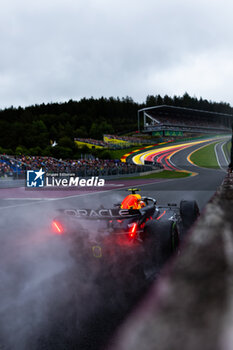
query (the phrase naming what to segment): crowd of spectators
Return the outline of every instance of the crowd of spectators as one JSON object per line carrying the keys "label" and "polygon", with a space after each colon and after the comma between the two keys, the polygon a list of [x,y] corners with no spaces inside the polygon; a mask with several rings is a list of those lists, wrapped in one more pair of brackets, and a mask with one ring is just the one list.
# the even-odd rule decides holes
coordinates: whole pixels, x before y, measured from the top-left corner
{"label": "crowd of spectators", "polygon": [[146,140],[134,137],[119,137],[115,135],[103,135],[113,140],[112,142],[110,141],[106,142],[106,141],[97,140],[88,138],[75,138],[74,141],[82,142],[88,146],[92,145],[94,149],[96,145],[107,149],[120,149],[129,147],[132,145],[146,143],[151,143],[151,141],[150,140]]}
{"label": "crowd of spectators", "polygon": [[144,138],[141,138],[133,136],[121,136],[106,134],[104,136],[110,139],[111,139],[124,142],[124,143],[127,142],[129,144],[138,144],[151,143],[151,140],[148,140]]}
{"label": "crowd of spectators", "polygon": [[194,118],[182,117],[176,118],[170,117],[162,117],[156,116],[155,119],[148,121],[147,119],[147,123],[146,127],[151,126],[163,126],[161,125],[168,127],[177,126],[186,127],[205,128],[212,129],[210,128],[217,129],[226,129],[226,127],[224,124],[217,121],[202,117],[203,118]]}
{"label": "crowd of spectators", "polygon": [[31,156],[2,156],[0,169],[4,169],[0,176],[6,175],[18,177],[24,176],[26,170],[37,170],[42,168],[48,173],[71,173],[77,176],[101,176],[133,173],[148,170],[148,167],[137,166],[137,165],[127,163],[123,163],[119,160],[105,160],[92,157],[88,159],[68,160],[64,161],[60,159],[60,160],[51,157]]}
{"label": "crowd of spectators", "polygon": [[100,140],[97,140],[89,138],[75,138],[74,141],[82,142],[85,143],[90,144],[94,146],[108,147],[108,143],[105,142]]}
{"label": "crowd of spectators", "polygon": [[13,170],[11,166],[11,163],[6,161],[5,157],[1,156],[0,157],[0,177],[7,177],[8,175],[12,176],[13,174]]}
{"label": "crowd of spectators", "polygon": [[75,138],[74,141],[82,142],[83,143],[88,145],[93,145],[93,147],[98,146],[108,149],[118,149],[130,147],[132,145],[146,144],[150,144],[151,140],[149,139],[136,137],[134,136],[119,136],[115,135],[105,134],[103,139],[107,138],[111,140],[107,141],[97,140],[94,139],[88,138]]}

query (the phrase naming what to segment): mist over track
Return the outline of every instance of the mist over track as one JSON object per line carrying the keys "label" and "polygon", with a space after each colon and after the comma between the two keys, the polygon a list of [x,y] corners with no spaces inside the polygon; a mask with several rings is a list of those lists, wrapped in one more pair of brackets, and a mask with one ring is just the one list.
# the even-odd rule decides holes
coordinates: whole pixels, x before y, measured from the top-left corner
{"label": "mist over track", "polygon": [[[59,198],[59,190],[54,198],[43,197],[28,198],[28,191],[23,198],[11,192],[10,198],[5,197],[0,199],[0,215],[1,268],[0,277],[1,281],[0,294],[0,345],[4,350],[51,349],[99,349],[104,346],[116,328],[127,315],[137,302],[145,291],[136,280],[129,290],[125,291],[120,279],[105,284],[105,288],[101,285],[101,281],[96,280],[95,274],[78,263],[76,258],[71,253],[73,247],[69,243],[54,239],[50,232],[50,221],[56,214],[56,210],[60,208],[97,208],[101,205],[108,208],[121,201],[126,194],[125,188],[136,185],[136,180],[120,180],[121,187],[107,187],[103,190],[94,192],[68,193]],[[189,163],[187,159],[189,154],[200,146],[196,145],[187,149],[181,150],[170,159],[177,167],[198,173],[198,175],[182,179],[164,180],[140,181],[139,186],[142,190],[142,194],[157,198],[158,204],[177,203],[182,199],[196,199],[201,210],[221,183],[225,175],[223,169],[218,170],[199,168]],[[220,146],[217,150],[222,151]]]}

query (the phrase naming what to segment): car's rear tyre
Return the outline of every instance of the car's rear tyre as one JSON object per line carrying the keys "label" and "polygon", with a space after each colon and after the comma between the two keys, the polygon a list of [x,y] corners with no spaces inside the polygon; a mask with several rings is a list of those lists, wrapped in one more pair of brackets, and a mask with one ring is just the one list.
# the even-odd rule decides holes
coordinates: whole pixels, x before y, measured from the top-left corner
{"label": "car's rear tyre", "polygon": [[192,226],[197,219],[200,213],[199,210],[199,208],[196,201],[194,201],[182,200],[180,203],[180,213],[182,220],[183,226],[186,232],[191,226]]}
{"label": "car's rear tyre", "polygon": [[172,221],[161,222],[157,221],[148,222],[145,226],[143,236],[142,238],[144,242],[146,254],[149,259],[159,267],[161,267],[171,256],[176,250],[179,244],[179,234],[176,223]]}

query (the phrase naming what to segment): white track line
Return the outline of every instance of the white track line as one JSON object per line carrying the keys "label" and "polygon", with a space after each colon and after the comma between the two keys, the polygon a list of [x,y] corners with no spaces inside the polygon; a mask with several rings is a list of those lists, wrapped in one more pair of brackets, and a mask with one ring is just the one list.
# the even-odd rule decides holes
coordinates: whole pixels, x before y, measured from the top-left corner
{"label": "white track line", "polygon": [[223,171],[224,170],[221,165],[219,159],[217,151],[217,147],[219,144],[220,143],[216,143],[214,147],[215,154],[217,161],[217,162],[219,166],[219,169],[220,167]]}
{"label": "white track line", "polygon": [[140,160],[143,166],[144,164],[144,155],[142,155],[141,157],[140,155]]}
{"label": "white track line", "polygon": [[216,143],[214,147],[216,158],[220,169],[221,169],[225,172],[226,172],[226,168],[225,170],[220,163],[218,154],[217,149],[218,146],[222,144],[220,143]]}
{"label": "white track line", "polygon": [[175,164],[173,162],[171,159],[173,158],[173,156],[177,155],[177,154],[179,151],[183,151],[181,150],[183,149],[179,150],[173,154],[169,160],[169,161],[176,169],[181,170],[183,169],[179,167]]}
{"label": "white track line", "polygon": [[[115,191],[118,189],[111,189],[113,190],[98,191],[91,193],[82,194],[70,196],[57,198],[53,198],[53,201],[60,200],[68,199],[72,198],[85,196],[98,194],[108,192]],[[32,204],[33,203],[21,203],[23,204],[11,205],[13,206],[0,207],[0,211],[2,209],[7,209],[24,206],[32,205]],[[36,201],[33,205],[38,204],[44,203],[46,201],[42,200],[40,201]]]}
{"label": "white track line", "polygon": [[[54,198],[50,201],[68,200],[71,198],[76,198],[86,196],[94,195],[108,192],[119,191],[124,190],[124,189],[129,187],[131,185],[125,185],[124,187],[120,188],[113,189],[109,190],[101,191],[98,192],[98,191],[91,193],[75,195],[66,197]],[[10,206],[2,207],[0,205],[0,210],[3,209],[8,209],[26,206],[38,204],[45,204],[46,201],[43,200],[39,201],[39,200],[33,203],[24,203]],[[191,178],[187,177],[185,178],[180,178],[170,179],[159,181],[152,182],[147,184],[140,184],[139,187],[150,186],[150,185],[162,183],[174,181],[178,181],[190,179]]]}
{"label": "white track line", "polygon": [[228,141],[226,141],[221,145],[221,149],[225,159],[227,165],[228,165],[230,161],[231,160],[227,159],[226,154],[223,148],[224,146]]}
{"label": "white track line", "polygon": [[13,201],[21,200],[26,201],[24,200],[38,201],[36,200],[45,201],[53,200],[55,198],[3,198],[0,200],[11,200],[9,201],[15,200]]}

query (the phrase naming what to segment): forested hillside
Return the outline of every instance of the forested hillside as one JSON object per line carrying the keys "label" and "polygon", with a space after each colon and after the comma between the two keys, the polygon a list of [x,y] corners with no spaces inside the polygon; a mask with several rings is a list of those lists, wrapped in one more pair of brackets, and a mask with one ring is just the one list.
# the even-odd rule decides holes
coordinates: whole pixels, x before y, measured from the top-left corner
{"label": "forested hillside", "polygon": [[211,111],[225,113],[232,113],[232,107],[227,103],[221,102],[219,103],[191,97],[186,93],[181,97],[174,96],[174,97],[155,95],[147,96],[146,102],[142,104],[135,103],[132,98],[128,97],[122,99],[113,97],[96,99],[92,98],[88,99],[84,98],[79,101],[70,100],[69,102],[61,103],[53,103],[30,106],[24,108],[20,107],[16,108],[12,107],[4,110],[0,110],[0,152],[7,151],[8,153],[26,151],[32,154],[51,154],[51,141],[55,140],[58,143],[57,150],[61,147],[74,151],[73,141],[74,137],[89,137],[98,139],[102,139],[103,133],[112,133],[116,134],[131,130],[137,130],[137,110],[141,108],[163,104]]}

